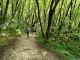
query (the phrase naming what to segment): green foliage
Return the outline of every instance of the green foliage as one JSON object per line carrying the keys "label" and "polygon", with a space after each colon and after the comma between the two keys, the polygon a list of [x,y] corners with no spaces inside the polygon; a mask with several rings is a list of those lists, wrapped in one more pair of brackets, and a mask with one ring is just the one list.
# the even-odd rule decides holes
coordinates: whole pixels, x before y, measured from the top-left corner
{"label": "green foliage", "polygon": [[[6,45],[7,45],[15,38],[13,37],[18,37],[22,35],[22,33],[16,34],[18,33],[14,30],[6,31],[8,30],[3,30],[2,32],[4,33],[0,34],[0,47]],[[4,34],[4,35],[3,36],[3,34]]]}
{"label": "green foliage", "polygon": [[36,38],[40,44],[44,44],[45,42],[44,38],[43,38],[39,36],[36,37]]}
{"label": "green foliage", "polygon": [[[37,37],[36,37],[39,43],[40,43],[46,46],[52,50],[53,51],[57,52],[61,55],[66,57],[70,60],[78,60],[78,59],[80,56],[80,29],[79,22],[80,24],[80,8],[78,7],[80,3],[79,4],[80,0],[64,0],[66,1],[61,0],[60,1],[55,11],[54,15],[52,19],[53,19],[51,28],[50,29],[51,31],[50,32],[51,36],[49,40],[47,40],[46,44],[45,42],[45,38],[41,38],[43,37],[41,35]],[[38,14],[35,2],[35,0],[14,0],[10,1],[8,9],[6,16],[5,22],[4,20],[2,26],[0,26],[1,28],[1,33],[6,34],[6,36],[5,37],[1,35],[0,36],[0,44],[7,44],[9,40],[10,39],[12,39],[10,38],[16,36],[20,36],[23,34],[21,33],[17,34],[18,32],[17,33],[18,28],[21,32],[25,32],[26,28],[26,23],[30,23],[29,24],[31,27],[34,23],[36,20],[36,22],[33,28],[38,32],[42,33],[40,32],[41,28],[40,30],[40,24],[39,24],[40,22],[38,20]],[[40,14],[43,30],[45,35],[46,33],[46,27],[49,27],[47,26],[48,20],[47,22],[49,15],[49,10],[51,3],[52,0],[38,0],[40,9]],[[0,16],[0,18],[4,17],[4,14],[6,6],[6,1],[8,0],[3,0],[2,5],[4,6],[0,7],[0,11],[2,8],[2,16]],[[70,8],[68,10],[68,8],[70,1],[74,2],[72,4],[72,8],[70,4]],[[55,0],[52,9],[55,5],[56,0]],[[70,17],[70,11],[71,13],[71,20]],[[67,11],[67,14],[68,12],[67,16],[65,16]],[[2,29],[5,27],[7,29]],[[54,40],[54,42],[52,38],[56,39]],[[60,7],[61,7],[61,11],[60,12]],[[12,19],[10,22],[11,17]],[[62,1],[63,2],[63,6],[62,3]],[[61,24],[63,26],[60,26]],[[62,5],[62,8],[61,6]],[[60,27],[60,30],[59,28]]]}
{"label": "green foliage", "polygon": [[9,22],[9,21],[11,17],[10,13],[9,15],[8,13],[6,16],[6,21],[4,22]]}
{"label": "green foliage", "polygon": [[12,37],[7,37],[0,35],[0,47],[6,45],[8,45],[11,40],[12,42]]}
{"label": "green foliage", "polygon": [[80,58],[80,42],[79,44],[80,40],[77,41],[73,40],[73,42],[59,42],[58,40],[54,41],[53,42],[50,38],[47,43],[44,44],[45,40],[41,37],[39,36],[35,37],[37,38],[38,42],[44,45],[53,51],[57,52],[58,54],[65,57],[64,60],[66,60],[68,57],[68,60],[79,60]]}

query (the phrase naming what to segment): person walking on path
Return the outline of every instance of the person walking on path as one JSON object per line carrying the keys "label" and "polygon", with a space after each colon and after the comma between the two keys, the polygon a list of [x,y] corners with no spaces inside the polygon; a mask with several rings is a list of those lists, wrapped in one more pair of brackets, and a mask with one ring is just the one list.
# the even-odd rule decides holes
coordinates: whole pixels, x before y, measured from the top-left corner
{"label": "person walking on path", "polygon": [[30,27],[28,25],[27,30],[27,38],[29,38],[30,31]]}

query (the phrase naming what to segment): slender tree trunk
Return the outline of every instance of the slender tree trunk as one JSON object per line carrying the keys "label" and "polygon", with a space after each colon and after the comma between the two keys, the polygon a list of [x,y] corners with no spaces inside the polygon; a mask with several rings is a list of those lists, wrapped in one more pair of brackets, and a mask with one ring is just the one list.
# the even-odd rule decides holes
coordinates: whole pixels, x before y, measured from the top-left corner
{"label": "slender tree trunk", "polygon": [[50,8],[48,21],[48,26],[46,32],[46,39],[48,39],[50,34],[50,30],[52,19],[53,15],[55,12],[55,10],[60,0],[57,0],[55,3],[54,7],[53,8],[54,0],[52,0],[52,2]]}
{"label": "slender tree trunk", "polygon": [[6,6],[4,14],[3,21],[2,23],[6,22],[5,21],[6,16],[8,8],[9,2],[11,0],[7,0],[6,2]]}
{"label": "slender tree trunk", "polygon": [[52,0],[50,7],[49,13],[48,24],[46,32],[46,39],[50,38],[49,37],[49,33],[52,20],[53,13],[52,9],[53,3],[54,5],[54,0]]}
{"label": "slender tree trunk", "polygon": [[32,26],[34,23],[34,13],[32,16],[32,20],[31,18],[32,22]]}
{"label": "slender tree trunk", "polygon": [[40,15],[39,6],[38,0],[36,0],[36,2],[38,10],[38,16],[40,24],[41,30],[43,37],[45,37],[42,26],[41,21]]}
{"label": "slender tree trunk", "polygon": [[71,3],[71,1],[73,0],[71,0],[69,6],[68,4],[68,8],[66,12],[65,17],[67,17],[69,10],[71,6],[72,1]]}
{"label": "slender tree trunk", "polygon": [[0,11],[0,26],[1,26],[3,18],[3,0],[1,0],[0,5],[1,10]]}
{"label": "slender tree trunk", "polygon": [[[14,7],[14,5],[13,5],[13,1],[12,1],[12,7],[14,7],[14,8],[12,8],[12,17],[10,19],[9,25],[11,24],[11,21],[15,15],[17,11],[19,9],[20,3],[18,0],[16,1],[16,6]],[[15,8],[15,9],[14,9]]]}
{"label": "slender tree trunk", "polygon": [[31,27],[34,27],[37,22],[38,22],[36,12],[36,7],[35,5],[34,14],[34,18],[33,19],[35,20],[32,25]]}
{"label": "slender tree trunk", "polygon": [[28,12],[30,9],[30,0],[28,0]]}
{"label": "slender tree trunk", "polygon": [[3,0],[1,0],[0,3],[0,9],[1,7],[0,14],[0,34],[1,32],[1,27],[3,19]]}
{"label": "slender tree trunk", "polygon": [[46,23],[46,8],[45,10],[46,6],[45,0],[44,1],[44,23]]}
{"label": "slender tree trunk", "polygon": [[72,15],[73,9],[72,5],[73,7],[73,1],[71,0],[71,5],[70,16],[70,20],[72,20]]}

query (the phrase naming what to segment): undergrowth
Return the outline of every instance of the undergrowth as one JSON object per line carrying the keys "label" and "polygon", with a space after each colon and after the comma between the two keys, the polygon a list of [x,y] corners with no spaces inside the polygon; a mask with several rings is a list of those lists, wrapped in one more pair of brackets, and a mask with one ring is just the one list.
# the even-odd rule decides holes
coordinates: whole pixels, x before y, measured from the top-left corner
{"label": "undergrowth", "polygon": [[52,41],[50,38],[46,44],[44,38],[40,37],[42,36],[37,36],[36,39],[37,39],[39,43],[44,45],[51,50],[58,53],[60,55],[64,57],[64,59],[62,60],[80,60],[80,40],[76,41],[68,42],[63,42],[65,41],[60,42],[56,39],[55,41]]}
{"label": "undergrowth", "polygon": [[7,37],[0,35],[0,47],[3,46],[8,45],[11,40],[12,42],[12,37]]}
{"label": "undergrowth", "polygon": [[[4,31],[3,33],[4,35],[0,34],[0,47],[7,45],[13,40],[14,40],[15,37],[18,37],[22,35],[23,34],[17,34],[13,31],[9,31],[9,32]],[[6,33],[7,34],[5,34],[5,33]]]}

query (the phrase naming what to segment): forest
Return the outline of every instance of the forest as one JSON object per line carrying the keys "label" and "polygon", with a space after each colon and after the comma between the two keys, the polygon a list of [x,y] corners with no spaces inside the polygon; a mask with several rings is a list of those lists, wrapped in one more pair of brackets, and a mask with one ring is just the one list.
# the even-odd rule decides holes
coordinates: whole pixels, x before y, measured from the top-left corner
{"label": "forest", "polygon": [[80,60],[80,0],[0,0],[0,47],[4,46],[8,44],[10,44],[8,43],[14,39],[12,38],[18,37],[19,35],[19,37],[25,34],[26,34],[26,26],[30,26],[31,32],[32,33],[34,32],[38,35],[35,37],[38,41],[38,43],[46,47],[52,51],[57,53],[59,55],[63,57],[64,59],[65,60]]}

